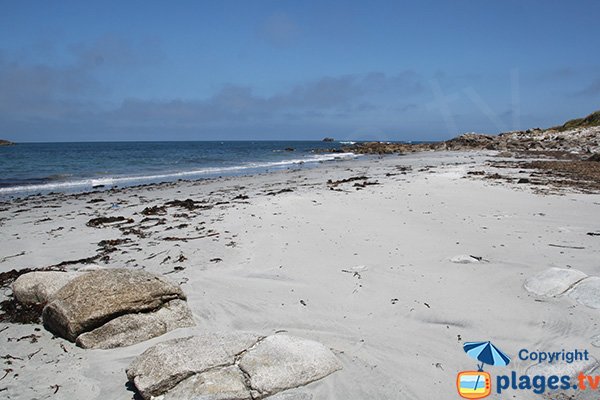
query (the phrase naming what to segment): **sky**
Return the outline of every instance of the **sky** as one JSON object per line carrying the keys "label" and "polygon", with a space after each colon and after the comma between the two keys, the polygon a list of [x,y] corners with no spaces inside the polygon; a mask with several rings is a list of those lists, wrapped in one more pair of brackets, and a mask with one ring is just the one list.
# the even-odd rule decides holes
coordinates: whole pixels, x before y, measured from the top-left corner
{"label": "sky", "polygon": [[14,1],[0,0],[0,138],[21,142],[155,140],[317,140],[326,136],[351,140],[442,140],[467,132],[496,133],[512,130],[553,126],[600,109],[600,52],[596,49],[600,36],[599,1],[510,0],[398,1],[307,0],[303,1],[224,0],[206,1]]}

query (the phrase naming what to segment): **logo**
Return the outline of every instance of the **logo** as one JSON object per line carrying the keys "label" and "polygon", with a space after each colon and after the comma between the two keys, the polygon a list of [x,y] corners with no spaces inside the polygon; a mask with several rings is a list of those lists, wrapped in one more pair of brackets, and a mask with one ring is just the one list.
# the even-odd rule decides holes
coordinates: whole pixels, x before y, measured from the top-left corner
{"label": "logo", "polygon": [[471,399],[480,399],[489,396],[491,392],[491,378],[489,373],[482,371],[463,371],[458,374],[456,383],[459,395],[464,398]]}
{"label": "logo", "polygon": [[458,394],[462,397],[468,399],[479,399],[484,398],[490,395],[492,390],[491,375],[483,370],[485,364],[496,366],[505,366],[509,364],[510,358],[489,341],[484,342],[468,342],[463,345],[464,351],[472,358],[478,361],[478,371],[463,371],[458,374],[456,382]]}

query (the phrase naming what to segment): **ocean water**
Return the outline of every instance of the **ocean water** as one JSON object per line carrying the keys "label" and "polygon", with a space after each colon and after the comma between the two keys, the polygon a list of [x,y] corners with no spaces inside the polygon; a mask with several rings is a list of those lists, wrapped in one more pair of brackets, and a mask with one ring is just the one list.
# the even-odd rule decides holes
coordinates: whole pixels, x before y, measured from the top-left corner
{"label": "ocean water", "polygon": [[[54,192],[78,192],[101,188],[119,187],[150,183],[262,172],[275,169],[306,167],[341,158],[353,158],[353,153],[318,153],[317,149],[335,149],[341,147],[343,142],[299,141],[198,141],[194,142],[91,142],[69,143],[22,143],[12,146],[0,146],[0,197],[16,197],[32,194]],[[292,147],[295,151],[285,151]]]}

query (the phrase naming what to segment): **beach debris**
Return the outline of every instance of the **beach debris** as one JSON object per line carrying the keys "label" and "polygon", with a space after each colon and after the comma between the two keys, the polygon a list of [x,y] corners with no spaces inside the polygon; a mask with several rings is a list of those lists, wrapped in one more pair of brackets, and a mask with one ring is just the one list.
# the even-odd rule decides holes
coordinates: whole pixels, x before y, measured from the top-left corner
{"label": "beach debris", "polygon": [[232,200],[248,200],[249,198],[249,196],[240,194],[240,195],[235,196]]}
{"label": "beach debris", "polygon": [[9,259],[21,256],[26,254],[26,252],[24,251],[22,251],[16,254],[4,257],[0,259],[0,263],[7,261]]}
{"label": "beach debris", "polygon": [[126,218],[122,216],[112,216],[110,217],[100,217],[94,218],[88,221],[86,225],[92,227],[99,228],[108,225],[112,226],[130,223],[134,223],[134,220],[130,218]]}
{"label": "beach debris", "polygon": [[351,177],[339,180],[334,181],[330,179],[326,183],[332,187],[336,187],[341,184],[361,180],[367,181],[370,178],[366,176],[354,176],[356,177]]}
{"label": "beach debris", "polygon": [[141,212],[141,214],[148,216],[153,215],[166,215],[167,211],[165,206],[151,206],[153,207],[148,207],[144,208]]}
{"label": "beach debris", "polygon": [[574,249],[581,250],[585,249],[585,247],[579,246],[570,246],[564,245],[552,244],[548,244],[548,246],[552,247],[563,248]]}
{"label": "beach debris", "polygon": [[284,392],[326,377],[341,368],[340,362],[331,351],[320,343],[305,339],[286,335],[275,335],[264,337],[252,333],[242,332],[229,332],[225,333],[211,333],[166,341],[148,349],[134,360],[127,369],[127,377],[134,385],[143,399],[147,400],[160,395],[165,400],[172,400],[186,398],[200,398],[208,400],[227,399],[262,399],[278,393],[290,395],[274,399],[309,399],[310,397],[292,397],[299,395],[297,391]]}
{"label": "beach debris", "polygon": [[584,273],[575,269],[571,269],[552,267],[541,272],[527,279],[524,283],[524,288],[529,292],[539,296],[552,297],[561,295],[571,288],[576,284],[588,276]]}
{"label": "beach debris", "polygon": [[474,263],[487,262],[487,260],[483,259],[483,257],[471,255],[458,255],[450,258],[450,262],[460,264],[467,264]]}
{"label": "beach debris", "polygon": [[591,236],[600,236],[600,232],[590,232],[586,233],[586,235]]}
{"label": "beach debris", "polygon": [[266,195],[271,196],[272,196],[284,193],[293,192],[293,189],[289,188],[285,188],[277,191],[273,191],[266,193]]}
{"label": "beach debris", "polygon": [[307,303],[302,299],[299,301],[301,305],[306,306],[307,306]]}
{"label": "beach debris", "polygon": [[186,327],[194,325],[193,319],[185,302],[186,297],[180,287],[160,276],[143,271],[122,269],[102,269],[82,274],[71,280],[55,294],[43,311],[43,323],[48,330],[85,348],[108,348],[133,344],[162,334],[178,327]]}
{"label": "beach debris", "polygon": [[223,261],[223,259],[218,257],[216,257],[209,260],[211,262],[218,263]]}
{"label": "beach debris", "polygon": [[166,203],[165,204],[166,206],[173,207],[178,207],[186,209],[190,211],[194,210],[201,207],[201,206],[197,205],[197,202],[189,198],[185,200],[173,200]]}

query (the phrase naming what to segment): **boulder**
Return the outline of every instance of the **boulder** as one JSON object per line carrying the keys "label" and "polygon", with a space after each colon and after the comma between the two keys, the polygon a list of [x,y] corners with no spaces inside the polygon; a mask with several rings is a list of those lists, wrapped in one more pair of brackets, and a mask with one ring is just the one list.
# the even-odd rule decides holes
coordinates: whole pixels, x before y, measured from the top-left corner
{"label": "boulder", "polygon": [[264,338],[252,333],[238,332],[236,333],[216,333],[171,340],[160,343],[147,350],[134,360],[127,370],[127,378],[133,382],[142,398],[146,400],[159,396],[164,400],[184,399],[189,400],[234,400],[257,399],[290,400],[310,400],[313,396],[298,390],[284,391],[308,384],[341,369],[341,364],[329,349],[317,342],[285,335],[275,335]]}
{"label": "boulder", "polygon": [[180,287],[159,276],[142,271],[122,269],[106,269],[86,273],[72,280],[55,294],[54,299],[44,308],[43,315],[44,325],[51,331],[73,342],[82,333],[90,331],[119,316],[131,313],[148,312],[156,310],[169,301],[175,299],[186,299]]}
{"label": "boulder", "polygon": [[600,309],[600,277],[590,277],[583,280],[579,283],[574,286],[572,290],[569,291],[568,295],[579,303],[591,308]]}
{"label": "boulder", "polygon": [[239,363],[240,368],[250,377],[250,384],[253,389],[258,391],[262,394],[273,394],[291,388],[298,387],[323,378],[341,368],[341,364],[329,349],[317,342],[286,335],[274,335],[266,338],[243,355]]}
{"label": "boulder", "polygon": [[579,270],[558,268],[554,267],[543,271],[527,279],[524,284],[524,288],[531,293],[541,296],[552,297],[561,295],[578,282],[587,277],[587,275]]}
{"label": "boulder", "polygon": [[106,349],[127,346],[157,337],[177,328],[190,327],[195,325],[192,314],[184,300],[176,299],[167,303],[156,312],[130,314],[122,315],[89,332],[84,333],[78,336],[76,340],[77,345],[83,348]]}
{"label": "boulder", "polygon": [[243,332],[236,333],[207,334],[165,341],[147,350],[134,360],[127,370],[127,378],[133,382],[142,397],[146,399],[163,394],[185,379],[193,375],[201,373],[220,366],[233,365],[237,355],[256,344],[260,337],[255,334]]}
{"label": "boulder", "polygon": [[50,301],[56,293],[70,281],[76,277],[77,273],[58,271],[35,271],[21,275],[13,282],[12,287],[13,295],[18,302],[25,304],[35,304],[46,303]]}

